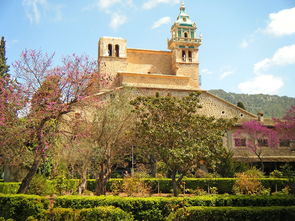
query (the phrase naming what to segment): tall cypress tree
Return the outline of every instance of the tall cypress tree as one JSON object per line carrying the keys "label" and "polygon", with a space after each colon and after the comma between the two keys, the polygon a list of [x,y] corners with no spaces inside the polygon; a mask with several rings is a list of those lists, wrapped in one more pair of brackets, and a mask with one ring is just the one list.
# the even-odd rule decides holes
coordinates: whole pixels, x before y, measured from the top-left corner
{"label": "tall cypress tree", "polygon": [[4,77],[10,75],[8,74],[9,70],[9,66],[6,64],[7,58],[4,56],[6,55],[5,42],[3,35],[1,38],[0,47],[0,77]]}

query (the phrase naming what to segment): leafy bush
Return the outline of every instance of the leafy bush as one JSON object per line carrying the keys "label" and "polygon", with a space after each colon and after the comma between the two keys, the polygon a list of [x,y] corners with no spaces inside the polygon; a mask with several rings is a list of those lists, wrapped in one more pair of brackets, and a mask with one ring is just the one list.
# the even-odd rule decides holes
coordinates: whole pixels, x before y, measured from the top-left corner
{"label": "leafy bush", "polygon": [[52,181],[52,183],[54,186],[57,194],[59,195],[72,194],[77,193],[78,184],[79,180],[77,179],[67,179],[63,176],[62,175],[57,177]]}
{"label": "leafy bush", "polygon": [[13,194],[17,193],[18,189],[19,189],[20,183],[18,182],[0,182],[0,193],[9,194]]}
{"label": "leafy bush", "polygon": [[147,184],[147,183],[143,182],[145,181],[139,177],[135,176],[133,177],[129,176],[125,176],[123,180],[123,191],[129,196],[139,195],[142,196],[146,195],[150,193],[150,189]]}
{"label": "leafy bush", "polygon": [[259,178],[263,178],[263,173],[259,170],[255,168],[253,168],[241,173],[237,173],[236,175],[237,179],[233,187],[233,192],[237,194],[257,194],[261,193],[265,189],[262,184],[260,180],[257,179]]}
{"label": "leafy bush", "polygon": [[8,195],[0,194],[0,217],[3,217],[7,219],[10,218],[17,220],[23,221],[24,220],[30,216],[35,216],[41,213],[43,213],[44,210],[48,209],[49,204],[49,200],[39,196],[27,195]]}
{"label": "leafy bush", "polygon": [[227,221],[225,220],[234,221],[246,220],[257,221],[270,221],[268,220],[276,221],[280,221],[282,220],[287,221],[291,221],[295,220],[295,206],[286,207],[282,207],[278,206],[279,207],[192,207],[182,208],[178,209],[175,213],[170,214],[167,220],[173,220],[182,221],[180,220],[191,221],[199,220],[206,221]]}
{"label": "leafy bush", "polygon": [[123,211],[122,209],[113,207],[114,206],[109,206],[105,207],[99,207],[87,209],[82,209],[80,212],[80,219],[78,220],[85,221],[103,221],[107,220],[114,221],[130,221],[134,220],[132,215]]}
{"label": "leafy bush", "polygon": [[50,195],[54,193],[55,191],[54,187],[51,182],[50,182],[46,179],[47,178],[41,175],[37,174],[33,177],[33,178],[26,193],[28,194],[43,195]]}
{"label": "leafy bush", "polygon": [[127,212],[132,214],[136,220],[163,220],[173,211],[177,208],[195,206],[216,206],[220,207],[229,206],[235,206],[239,207],[244,206],[291,206],[295,205],[295,196],[278,195],[274,196],[268,196],[256,195],[252,196],[244,195],[203,195],[205,196],[187,197],[150,197],[144,198],[105,196],[93,197],[71,196],[67,196],[57,197],[55,201],[54,207],[71,208],[75,209],[90,208],[101,206],[113,206],[118,207]]}

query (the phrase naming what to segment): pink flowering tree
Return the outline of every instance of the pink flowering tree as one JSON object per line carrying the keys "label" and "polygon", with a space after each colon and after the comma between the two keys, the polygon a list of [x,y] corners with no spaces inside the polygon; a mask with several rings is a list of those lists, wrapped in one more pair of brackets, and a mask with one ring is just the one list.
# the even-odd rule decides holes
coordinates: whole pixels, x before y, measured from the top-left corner
{"label": "pink flowering tree", "polygon": [[14,63],[14,69],[19,81],[23,86],[26,102],[22,115],[27,119],[30,125],[27,129],[35,140],[34,159],[30,169],[28,173],[21,183],[18,193],[25,193],[41,162],[51,145],[52,138],[57,131],[57,126],[61,120],[63,115],[72,111],[72,105],[80,101],[90,93],[93,82],[93,79],[98,79],[97,74],[97,62],[91,60],[86,56],[78,56],[74,54],[63,59],[60,66],[53,67],[53,60],[54,54],[50,55],[34,50],[24,50],[19,60]]}
{"label": "pink flowering tree", "polygon": [[276,148],[278,145],[279,141],[277,133],[274,129],[269,128],[265,126],[260,122],[253,120],[242,123],[241,128],[234,133],[234,136],[238,138],[242,137],[242,136],[246,138],[246,147],[252,152],[256,155],[260,162],[262,171],[264,171],[263,154],[264,148],[266,148],[262,146],[267,146],[270,148]]}
{"label": "pink flowering tree", "polygon": [[292,106],[283,118],[284,119],[275,119],[276,123],[276,128],[278,132],[281,139],[291,140],[295,140],[295,106]]}

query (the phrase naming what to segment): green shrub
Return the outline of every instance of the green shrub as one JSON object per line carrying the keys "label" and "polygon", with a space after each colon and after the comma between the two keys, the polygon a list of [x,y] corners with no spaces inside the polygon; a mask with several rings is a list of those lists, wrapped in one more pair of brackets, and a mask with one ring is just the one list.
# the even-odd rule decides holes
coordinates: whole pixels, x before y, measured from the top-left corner
{"label": "green shrub", "polygon": [[33,178],[30,184],[26,193],[28,194],[41,195],[50,195],[54,193],[55,191],[54,187],[52,184],[52,182],[50,182],[46,179],[47,178],[41,175],[37,174],[33,177]]}
{"label": "green shrub", "polygon": [[268,220],[275,221],[291,221],[295,220],[295,206],[286,207],[282,207],[278,206],[279,207],[191,207],[178,209],[175,213],[170,214],[167,220],[173,221],[171,220],[183,221],[181,220],[190,221],[200,220],[205,221],[228,221],[226,220],[233,221],[247,220],[256,221],[270,221]]}
{"label": "green shrub", "polygon": [[104,220],[113,221],[130,221],[134,220],[132,215],[123,211],[122,209],[113,207],[114,206],[109,206],[105,207],[99,207],[87,209],[83,209],[80,211],[80,215],[79,220],[84,221],[106,221]]}
{"label": "green shrub", "polygon": [[7,219],[10,218],[17,220],[23,221],[24,220],[30,216],[35,216],[39,214],[44,212],[44,210],[48,209],[49,204],[49,200],[45,198],[39,196],[29,195],[8,195],[0,194],[0,217],[3,217]]}
{"label": "green shrub", "polygon": [[18,189],[19,189],[20,183],[18,182],[0,182],[0,193],[7,194],[13,194],[17,193]]}
{"label": "green shrub", "polygon": [[118,207],[127,212],[132,214],[136,220],[163,220],[173,211],[177,208],[195,206],[216,206],[220,207],[227,206],[235,206],[239,207],[246,206],[291,206],[295,205],[295,196],[278,195],[274,196],[268,196],[256,195],[252,196],[244,195],[204,195],[206,196],[186,197],[150,197],[144,198],[105,196],[94,197],[68,196],[57,197],[55,201],[54,207],[70,208],[74,209],[91,208],[102,206],[113,206]]}
{"label": "green shrub", "polygon": [[67,179],[63,176],[59,176],[52,180],[52,184],[53,184],[56,191],[56,194],[60,195],[73,194],[77,193],[77,191],[79,180],[77,179]]}

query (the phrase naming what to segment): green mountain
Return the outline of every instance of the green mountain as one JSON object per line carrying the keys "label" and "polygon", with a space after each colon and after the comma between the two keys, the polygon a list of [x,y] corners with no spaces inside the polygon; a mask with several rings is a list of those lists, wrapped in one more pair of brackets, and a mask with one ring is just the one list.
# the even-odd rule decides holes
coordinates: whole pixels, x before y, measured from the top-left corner
{"label": "green mountain", "polygon": [[236,105],[237,105],[238,102],[242,102],[244,105],[246,110],[254,114],[256,114],[259,112],[263,112],[265,117],[274,117],[279,118],[284,116],[287,111],[288,110],[289,110],[291,106],[295,105],[295,98],[284,96],[271,95],[257,94],[253,95],[243,94],[239,94],[228,92],[223,91],[225,90],[209,90],[209,92],[227,101]]}

